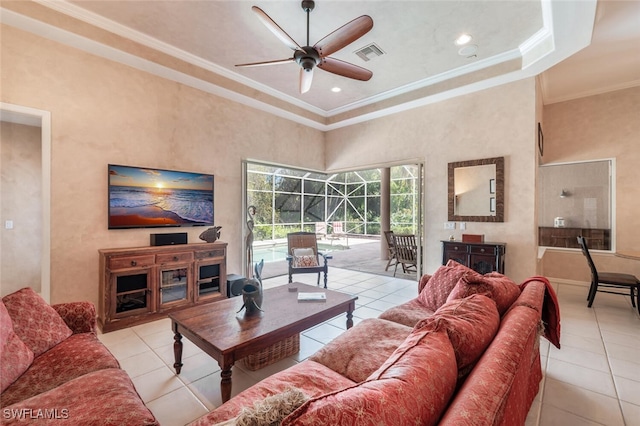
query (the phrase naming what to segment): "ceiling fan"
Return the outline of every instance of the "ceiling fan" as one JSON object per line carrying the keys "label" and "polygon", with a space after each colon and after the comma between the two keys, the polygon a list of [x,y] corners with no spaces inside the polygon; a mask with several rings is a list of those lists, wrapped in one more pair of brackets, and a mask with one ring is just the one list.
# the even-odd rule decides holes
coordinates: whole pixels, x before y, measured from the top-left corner
{"label": "ceiling fan", "polygon": [[361,37],[373,28],[373,21],[371,17],[366,15],[361,16],[351,21],[324,37],[313,46],[309,46],[309,16],[315,5],[314,0],[303,0],[301,4],[302,8],[307,14],[307,40],[305,46],[301,46],[292,38],[259,7],[253,5],[252,10],[256,13],[261,22],[272,32],[288,47],[294,51],[293,57],[285,59],[254,63],[238,64],[237,67],[247,67],[264,66],[295,62],[301,66],[299,80],[300,93],[306,93],[310,89],[313,77],[313,71],[316,66],[325,71],[342,76],[363,81],[368,81],[374,73],[366,69],[328,56],[343,48]]}

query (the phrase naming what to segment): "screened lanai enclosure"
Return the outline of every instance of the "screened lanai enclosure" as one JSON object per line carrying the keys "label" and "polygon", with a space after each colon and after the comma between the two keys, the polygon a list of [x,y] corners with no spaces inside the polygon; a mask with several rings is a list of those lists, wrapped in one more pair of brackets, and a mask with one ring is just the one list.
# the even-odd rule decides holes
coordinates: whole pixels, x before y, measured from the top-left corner
{"label": "screened lanai enclosure", "polygon": [[[346,235],[365,238],[379,237],[381,233],[381,188],[383,172],[381,168],[326,174],[257,163],[246,163],[246,184],[247,206],[255,206],[253,237],[254,243],[283,240],[289,232],[306,231],[326,235]],[[389,189],[390,205],[390,229],[397,233],[416,233],[419,222],[420,179],[418,164],[389,167],[390,183]]]}

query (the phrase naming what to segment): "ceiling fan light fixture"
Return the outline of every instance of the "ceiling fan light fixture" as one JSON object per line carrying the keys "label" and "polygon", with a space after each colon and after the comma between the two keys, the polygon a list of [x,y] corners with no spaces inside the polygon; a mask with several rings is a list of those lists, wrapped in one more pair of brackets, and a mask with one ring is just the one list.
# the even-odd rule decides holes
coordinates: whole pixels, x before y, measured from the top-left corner
{"label": "ceiling fan light fixture", "polygon": [[466,33],[462,33],[455,41],[455,44],[459,46],[462,46],[468,43],[472,40],[472,36]]}

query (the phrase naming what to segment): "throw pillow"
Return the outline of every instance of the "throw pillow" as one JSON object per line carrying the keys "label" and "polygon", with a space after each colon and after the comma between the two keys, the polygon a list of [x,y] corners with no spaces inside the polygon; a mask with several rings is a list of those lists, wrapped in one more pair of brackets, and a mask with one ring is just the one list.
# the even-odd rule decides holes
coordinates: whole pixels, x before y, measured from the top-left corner
{"label": "throw pillow", "polygon": [[441,307],[447,300],[448,296],[461,278],[468,275],[481,277],[481,275],[475,271],[450,259],[447,264],[439,268],[426,282],[418,297],[419,301],[426,307],[434,311]]}
{"label": "throw pillow", "polygon": [[494,302],[486,296],[480,295],[473,295],[463,299],[456,299],[448,301],[430,317],[420,322],[415,326],[415,330],[421,330],[446,331],[454,350],[457,363],[458,371],[468,372],[467,367],[472,366],[484,352],[495,336],[500,324],[500,318]]}
{"label": "throw pillow", "polygon": [[34,357],[33,353],[20,339],[15,333],[13,328],[13,324],[4,303],[0,300],[0,392],[4,392],[10,385],[28,369],[32,362]]}
{"label": "throw pillow", "polygon": [[27,287],[6,296],[2,299],[12,320],[15,333],[37,357],[70,336],[72,332],[57,312],[40,296],[32,289]]}
{"label": "throw pillow", "polygon": [[293,267],[301,268],[310,267],[317,267],[318,265],[317,257],[314,252],[313,248],[299,248],[293,250]]}
{"label": "throw pillow", "polygon": [[235,426],[253,426],[257,425],[264,426],[279,426],[282,420],[308,400],[310,398],[300,390],[295,388],[290,388],[281,393],[270,396],[261,401],[257,401],[251,408],[244,407],[235,420]]}
{"label": "throw pillow", "polygon": [[492,299],[495,303],[500,314],[503,315],[507,310],[516,300],[520,294],[520,289],[517,284],[507,277],[496,272],[492,272],[483,276],[481,275],[468,275],[461,278],[449,295],[447,301],[451,300],[464,298],[474,294],[482,294]]}
{"label": "throw pillow", "polygon": [[308,401],[283,420],[282,426],[357,425],[361,426],[396,425],[432,425],[436,424],[453,393],[456,385],[457,372],[454,353],[446,333],[440,332],[418,332],[410,334],[385,363],[364,382],[313,398]]}

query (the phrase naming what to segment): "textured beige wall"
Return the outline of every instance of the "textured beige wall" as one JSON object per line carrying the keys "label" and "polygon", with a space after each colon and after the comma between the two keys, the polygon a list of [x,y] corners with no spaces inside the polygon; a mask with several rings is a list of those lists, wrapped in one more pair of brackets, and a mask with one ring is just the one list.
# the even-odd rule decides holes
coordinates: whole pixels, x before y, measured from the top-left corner
{"label": "textured beige wall", "polygon": [[[0,122],[0,172],[1,176],[0,189],[0,222],[2,226],[0,230],[0,292],[3,296],[28,285],[39,292],[41,285],[42,208],[41,128],[6,122]],[[5,220],[13,221],[14,229],[5,229]]]}
{"label": "textured beige wall", "polygon": [[[98,248],[149,246],[149,233],[164,231],[152,230],[107,230],[107,163],[164,168],[215,174],[215,223],[223,227],[221,239],[229,243],[228,272],[240,272],[244,216],[241,211],[241,160],[250,158],[314,169],[324,169],[324,133],[238,104],[80,51],[3,25],[0,52],[2,61],[1,98],[3,102],[51,111],[52,120],[51,233],[51,303],[84,299],[98,302]],[[199,242],[198,236],[204,228],[187,228],[190,242]]]}
{"label": "textured beige wall", "polygon": [[520,281],[535,273],[537,244],[534,223],[536,156],[536,91],[534,78],[513,83],[411,110],[327,133],[327,166],[329,170],[422,158],[425,165],[425,192],[424,203],[425,217],[424,246],[425,272],[433,272],[440,265],[442,257],[441,241],[453,233],[459,240],[463,231],[457,229],[453,232],[445,229],[443,224],[447,221],[447,166],[448,162],[505,156],[505,223],[486,223],[468,222],[464,233],[485,234],[485,241],[507,242],[506,273],[514,279]]}
{"label": "textured beige wall", "polygon": [[[617,250],[640,250],[640,187],[638,183],[640,176],[640,120],[637,109],[640,104],[640,87],[628,89],[545,106],[544,112],[545,122],[545,148],[544,163],[550,163],[612,158],[616,158],[616,185],[615,218],[616,226],[615,237]],[[551,277],[574,280],[587,281],[589,276],[586,261],[578,253],[570,254],[557,251],[546,251],[544,258],[544,274]],[[640,261],[622,259],[609,254],[594,254],[594,261],[599,269],[614,270],[640,275]],[[566,260],[573,257],[580,259],[570,263],[571,267],[567,267]]]}

